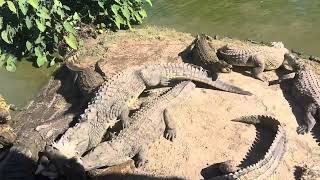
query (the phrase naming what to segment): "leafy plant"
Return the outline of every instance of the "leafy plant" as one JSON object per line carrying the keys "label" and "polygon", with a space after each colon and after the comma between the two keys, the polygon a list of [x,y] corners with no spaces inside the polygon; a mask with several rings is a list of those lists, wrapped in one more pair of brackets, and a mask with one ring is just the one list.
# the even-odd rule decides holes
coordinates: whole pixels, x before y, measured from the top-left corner
{"label": "leafy plant", "polygon": [[146,3],[152,6],[151,0],[90,0],[92,1],[80,0],[73,1],[67,0],[18,0],[14,1],[8,0],[0,0],[0,65],[5,66],[8,71],[15,71],[17,59],[24,57],[30,57],[35,60],[35,64],[40,67],[49,62],[49,65],[54,65],[57,60],[61,60],[68,50],[78,50],[82,36],[88,36],[85,31],[86,27],[95,27],[94,29],[102,30],[108,28],[113,28],[117,29],[124,28],[131,28],[131,23],[142,23],[142,19],[146,17],[147,13],[143,8],[144,4]]}

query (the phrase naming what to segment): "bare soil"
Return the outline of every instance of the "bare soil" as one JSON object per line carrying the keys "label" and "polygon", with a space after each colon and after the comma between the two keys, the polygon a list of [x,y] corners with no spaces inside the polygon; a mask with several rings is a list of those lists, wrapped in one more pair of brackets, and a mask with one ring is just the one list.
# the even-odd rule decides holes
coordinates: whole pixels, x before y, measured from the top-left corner
{"label": "bare soil", "polygon": [[[250,153],[251,158],[260,157],[265,153],[272,140],[267,130],[258,130],[253,126],[229,121],[240,116],[265,114],[276,117],[286,129],[288,138],[288,150],[283,161],[280,166],[278,172],[270,179],[296,179],[299,175],[299,170],[296,166],[319,163],[320,149],[319,144],[319,127],[313,134],[299,135],[295,132],[299,122],[303,116],[297,102],[291,100],[288,86],[270,86],[243,73],[232,72],[231,74],[221,74],[221,79],[228,83],[236,85],[252,92],[254,96],[245,96],[211,89],[197,88],[191,94],[182,104],[171,110],[177,126],[177,137],[173,143],[162,138],[151,146],[147,154],[149,162],[141,168],[128,170],[127,173],[164,177],[176,177],[186,179],[196,179],[203,178],[201,171],[210,165],[232,159],[240,164],[254,142],[259,144],[259,148],[253,148],[254,152]],[[168,29],[148,28],[131,32],[107,33],[93,40],[89,40],[81,51],[82,63],[94,64],[98,59],[103,59],[102,69],[108,76],[122,69],[135,65],[159,62],[188,62],[190,58],[188,48],[194,38],[189,34],[176,32]],[[277,74],[273,71],[268,71],[266,76],[271,80],[278,79]],[[315,64],[309,62],[311,68],[317,68]],[[320,69],[315,69],[318,73]]]}

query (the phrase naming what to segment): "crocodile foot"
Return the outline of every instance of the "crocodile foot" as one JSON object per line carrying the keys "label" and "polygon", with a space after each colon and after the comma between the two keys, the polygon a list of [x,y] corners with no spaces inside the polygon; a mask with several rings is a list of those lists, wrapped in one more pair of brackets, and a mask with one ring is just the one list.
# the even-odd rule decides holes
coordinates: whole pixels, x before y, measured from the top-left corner
{"label": "crocodile foot", "polygon": [[174,138],[176,138],[176,131],[173,129],[166,129],[164,134],[165,138],[171,141],[173,141]]}
{"label": "crocodile foot", "polygon": [[269,83],[267,77],[262,74],[259,74],[254,76],[259,80],[263,81],[264,82],[268,82],[269,85]]}
{"label": "crocodile foot", "polygon": [[297,133],[303,135],[307,133],[308,133],[308,127],[306,125],[302,125],[297,128]]}
{"label": "crocodile foot", "polygon": [[223,67],[225,68],[221,68],[221,72],[224,73],[231,73],[232,69],[231,71],[231,68]]}
{"label": "crocodile foot", "polygon": [[146,157],[145,152],[141,151],[137,156],[135,162],[136,169],[137,168],[141,167],[147,163],[148,163],[148,161]]}

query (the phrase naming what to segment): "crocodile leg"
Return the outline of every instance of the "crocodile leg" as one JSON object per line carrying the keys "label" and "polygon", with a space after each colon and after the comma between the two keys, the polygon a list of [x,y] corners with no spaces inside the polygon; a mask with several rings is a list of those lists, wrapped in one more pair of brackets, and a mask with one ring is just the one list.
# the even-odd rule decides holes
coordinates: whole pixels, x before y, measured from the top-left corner
{"label": "crocodile leg", "polygon": [[299,126],[297,130],[298,135],[299,134],[302,134],[309,133],[312,129],[316,123],[316,121],[314,117],[315,117],[317,110],[316,104],[315,103],[311,103],[306,107],[305,116],[305,123],[307,124]]}
{"label": "crocodile leg", "polygon": [[296,73],[294,72],[292,73],[291,73],[284,75],[280,78],[277,80],[270,81],[269,84],[270,85],[278,84],[288,80],[290,80],[294,78],[295,78]]}
{"label": "crocodile leg", "polygon": [[163,113],[165,126],[166,126],[165,130],[164,135],[165,138],[171,141],[173,141],[174,138],[176,138],[176,127],[174,121],[172,121],[170,114],[168,110],[169,109],[165,109]]}
{"label": "crocodile leg", "polygon": [[142,147],[136,156],[135,165],[137,168],[142,166],[148,162],[147,158],[146,157],[146,148],[144,147]]}
{"label": "crocodile leg", "polygon": [[120,116],[120,120],[122,124],[122,125],[123,128],[127,128],[128,127],[130,123],[130,119],[129,115],[130,111],[128,106],[126,105],[124,106],[123,106]]}
{"label": "crocodile leg", "polygon": [[254,65],[255,66],[252,70],[252,75],[256,78],[260,80],[265,82],[266,80],[267,82],[267,78],[263,75],[263,72],[265,68],[265,63],[262,57],[258,55],[255,55],[251,57],[252,62]]}

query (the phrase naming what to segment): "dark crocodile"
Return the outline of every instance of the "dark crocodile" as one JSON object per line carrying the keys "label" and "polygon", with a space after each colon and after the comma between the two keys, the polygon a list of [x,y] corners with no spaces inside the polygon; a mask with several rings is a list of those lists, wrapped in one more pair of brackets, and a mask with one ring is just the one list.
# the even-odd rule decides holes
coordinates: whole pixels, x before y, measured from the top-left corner
{"label": "dark crocodile", "polygon": [[[136,166],[140,166],[146,163],[145,152],[150,144],[156,141],[163,135],[167,139],[172,141],[176,136],[175,125],[170,116],[168,109],[180,103],[188,97],[193,89],[195,89],[195,84],[189,81],[185,81],[180,83],[154,100],[153,102],[149,103],[141,109],[132,115],[132,120],[128,128],[126,128],[119,133],[119,135],[110,141],[107,141],[100,144],[97,147],[82,158],[82,164],[85,170],[88,171],[104,166],[114,166],[126,162],[135,156],[137,157]],[[49,174],[47,173],[56,174],[46,166],[39,166],[39,172],[43,174]],[[52,151],[43,155],[50,157],[55,157],[49,153],[55,153]]]}
{"label": "dark crocodile", "polygon": [[223,60],[228,63],[234,66],[240,66],[253,67],[252,71],[252,75],[256,78],[263,81],[267,81],[267,78],[263,74],[263,70],[273,70],[278,68],[284,64],[290,66],[292,59],[285,59],[285,55],[289,53],[289,50],[285,48],[281,42],[273,42],[271,46],[264,46],[244,43],[240,44],[230,44],[226,45],[219,49],[217,54],[220,60]]}
{"label": "dark crocodile", "polygon": [[192,50],[192,56],[194,63],[202,66],[212,72],[222,72],[226,73],[231,72],[231,70],[232,66],[229,64],[221,60],[219,60],[216,54],[216,50],[210,47],[209,43],[207,42],[212,38],[207,35],[203,34],[199,35],[198,34],[192,45],[194,45],[194,46]]}
{"label": "dark crocodile", "polygon": [[304,118],[305,124],[298,127],[297,132],[301,134],[309,133],[313,128],[316,123],[316,119],[320,111],[320,81],[319,76],[315,72],[310,69],[306,68],[304,64],[298,60],[297,60],[294,68],[295,72],[285,75],[278,80],[271,83],[272,84],[279,83],[286,80],[290,80],[292,82],[291,93],[295,100],[300,104],[304,111]]}
{"label": "dark crocodile", "polygon": [[96,71],[91,69],[90,67],[84,68],[79,67],[74,64],[70,62],[67,62],[66,65],[70,71],[71,70],[74,74],[74,83],[78,85],[77,86],[82,94],[88,102],[91,98],[92,98],[99,87],[105,81],[104,76],[99,73]]}
{"label": "dark crocodile", "polygon": [[81,115],[80,122],[66,132],[53,146],[66,156],[70,158],[75,156],[79,156],[88,150],[96,146],[102,139],[107,129],[120,119],[122,120],[124,125],[128,124],[129,104],[130,106],[132,100],[136,99],[147,87],[154,87],[160,85],[167,85],[169,80],[191,80],[203,83],[215,88],[240,94],[251,95],[251,93],[242,89],[225,83],[219,80],[214,81],[203,68],[185,63],[171,64],[159,64],[144,66],[131,67],[110,78],[102,85],[93,99],[89,104],[84,114]]}
{"label": "dark crocodile", "polygon": [[[260,125],[267,128],[271,130],[276,134],[274,139],[270,147],[262,159],[255,163],[251,165],[244,168],[239,169],[234,172],[230,172],[224,175],[220,176],[213,177],[206,180],[241,180],[247,180],[266,179],[270,176],[275,173],[279,165],[283,159],[284,155],[287,150],[287,139],[285,129],[280,125],[279,121],[272,117],[269,116],[259,115],[256,116],[247,116],[237,119],[231,120],[233,121],[240,122],[257,125]],[[222,166],[228,167],[228,164],[222,164]],[[233,168],[223,168],[226,169],[235,169]]]}

